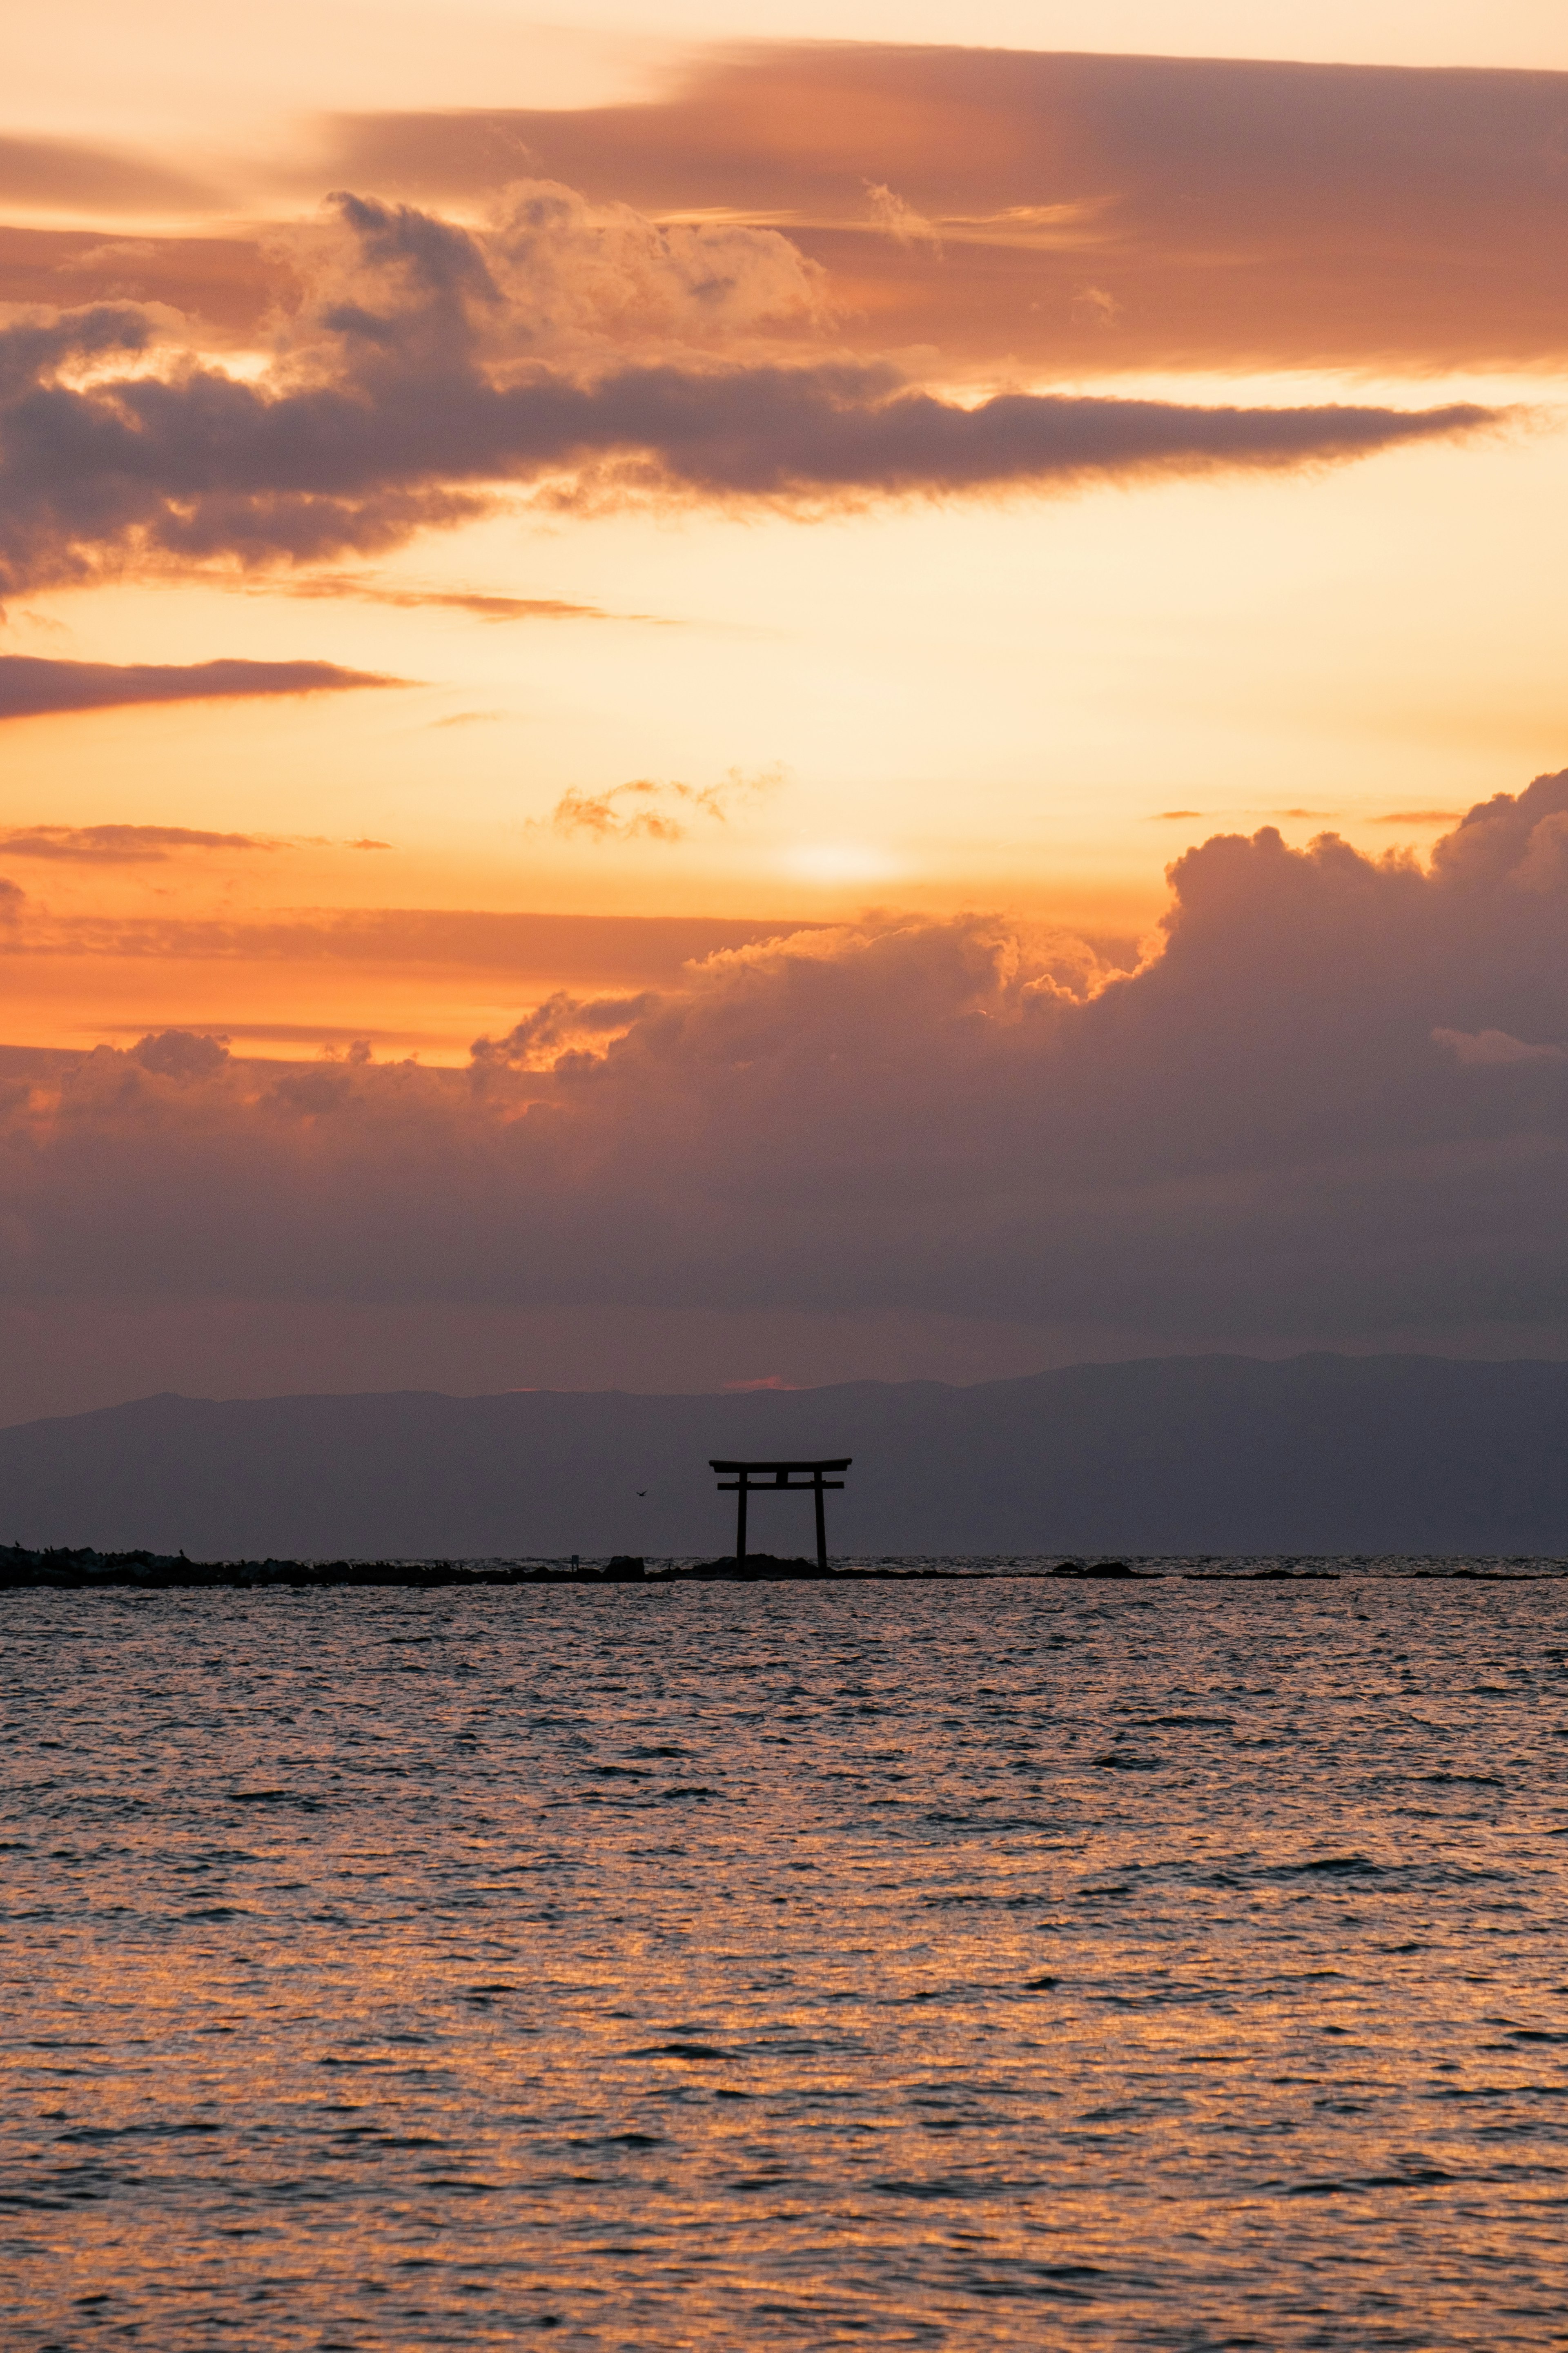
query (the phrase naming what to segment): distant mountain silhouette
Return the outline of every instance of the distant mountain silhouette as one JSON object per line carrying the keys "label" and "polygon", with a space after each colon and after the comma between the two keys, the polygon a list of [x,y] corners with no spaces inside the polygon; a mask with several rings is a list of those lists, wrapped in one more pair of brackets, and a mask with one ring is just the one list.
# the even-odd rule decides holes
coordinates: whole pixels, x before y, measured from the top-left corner
{"label": "distant mountain silhouette", "polygon": [[[188,1552],[195,1557],[715,1554],[733,1543],[730,1500],[714,1493],[709,1457],[854,1456],[846,1493],[831,1499],[827,1534],[832,1554],[1275,1552],[1568,1553],[1568,1364],[1318,1355],[1278,1362],[1215,1356],[1085,1366],[979,1386],[859,1383],[801,1391],[692,1396],[535,1391],[466,1398],[420,1392],[210,1402],[171,1395],[0,1430],[0,1539]],[[762,1499],[752,1505],[752,1543],[781,1553],[810,1549],[810,1501]]]}

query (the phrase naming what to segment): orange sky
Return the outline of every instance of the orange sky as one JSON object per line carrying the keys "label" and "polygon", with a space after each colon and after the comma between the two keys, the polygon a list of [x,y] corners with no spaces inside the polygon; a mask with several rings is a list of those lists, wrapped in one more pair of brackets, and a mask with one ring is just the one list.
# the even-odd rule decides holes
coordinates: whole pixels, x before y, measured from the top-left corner
{"label": "orange sky", "polygon": [[[28,28],[13,137],[0,148],[0,288],[15,322],[87,303],[142,305],[151,338],[131,372],[172,379],[192,363],[281,390],[321,370],[321,310],[370,282],[321,201],[342,184],[487,236],[515,180],[578,192],[508,265],[513,339],[485,364],[562,369],[871,366],[960,408],[1016,392],[1213,408],[1499,411],[1481,431],[1239,469],[1200,450],[1153,469],[819,486],[759,497],[604,472],[461,485],[472,512],[315,551],[220,528],[174,545],[104,540],[13,565],[0,653],[38,664],[320,663],[400,683],[8,717],[0,871],[12,886],[6,1037],[71,1047],[179,1022],[279,1054],[357,1037],[444,1061],[583,966],[447,924],[437,960],[321,952],[344,911],[735,919],[763,927],[888,909],[990,908],[1131,944],[1160,913],[1166,860],[1205,832],[1274,822],[1294,841],[1331,826],[1370,849],[1429,843],[1452,811],[1563,756],[1556,573],[1531,561],[1540,519],[1562,496],[1559,157],[1518,152],[1560,102],[1542,78],[1320,73],[1197,62],[1247,23],[1254,57],[1568,65],[1556,11],[1494,11],[1484,36],[1456,11],[1184,10],[1186,63],[775,45],[824,29],[806,9],[756,13],[768,49],[706,51],[702,11],[577,10],[540,32],[520,13],[395,8],[363,72],[354,9],[311,10],[310,37],[271,18],[267,57],[173,5],[140,13],[133,56],[120,16],[71,7]],[[834,24],[864,41],[931,39],[942,13],[870,7]],[[1100,48],[1150,45],[1173,11],[1095,10]],[[1015,43],[1042,12],[996,5],[975,35]],[[126,362],[72,358],[61,381],[89,390]],[[1087,42],[1087,14],[1046,11],[1064,49]],[[89,20],[107,46],[74,77]]]}

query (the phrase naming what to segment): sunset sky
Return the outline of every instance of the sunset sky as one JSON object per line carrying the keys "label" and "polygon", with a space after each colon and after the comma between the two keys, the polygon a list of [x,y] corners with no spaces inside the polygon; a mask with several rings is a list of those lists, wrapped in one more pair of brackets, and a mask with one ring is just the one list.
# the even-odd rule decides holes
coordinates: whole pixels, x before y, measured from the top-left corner
{"label": "sunset sky", "polygon": [[1559,5],[1266,0],[859,0],[523,6],[286,0],[263,11],[68,0],[10,28],[0,147],[0,1262],[5,1419],[146,1393],[979,1378],[1091,1356],[1321,1345],[1568,1355],[1568,684],[1561,519],[1568,506],[1568,17]]}

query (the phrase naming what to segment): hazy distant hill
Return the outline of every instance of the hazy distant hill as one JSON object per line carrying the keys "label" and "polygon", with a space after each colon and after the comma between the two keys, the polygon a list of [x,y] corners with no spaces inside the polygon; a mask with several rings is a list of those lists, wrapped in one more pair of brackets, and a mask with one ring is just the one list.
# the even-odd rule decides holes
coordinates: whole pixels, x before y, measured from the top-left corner
{"label": "hazy distant hill", "polygon": [[[188,1550],[192,1556],[675,1553],[730,1548],[731,1504],[713,1492],[710,1455],[853,1454],[847,1493],[829,1503],[833,1552],[1205,1551],[1568,1552],[1568,1365],[1316,1355],[1277,1363],[1215,1356],[1082,1366],[976,1387],[860,1383],[797,1392],[693,1397],[538,1391],[466,1398],[420,1392],[211,1402],[170,1396],[0,1430],[0,1540]],[[810,1504],[780,1500],[753,1507],[752,1545],[779,1552],[810,1548]]]}

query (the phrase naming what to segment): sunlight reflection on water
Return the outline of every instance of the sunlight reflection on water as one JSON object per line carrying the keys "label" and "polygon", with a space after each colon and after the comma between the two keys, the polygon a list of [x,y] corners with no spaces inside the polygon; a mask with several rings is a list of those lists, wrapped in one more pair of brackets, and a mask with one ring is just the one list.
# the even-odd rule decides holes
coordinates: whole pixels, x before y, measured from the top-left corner
{"label": "sunlight reflection on water", "polygon": [[1338,1584],[977,1585],[141,1594],[20,1592],[5,1596],[4,2341],[20,2347],[490,2348],[532,2337],[586,2347],[1531,2348],[1568,2342],[1568,1955],[1563,1951],[1568,1673],[1563,1584],[1416,1585],[1351,1571]]}

